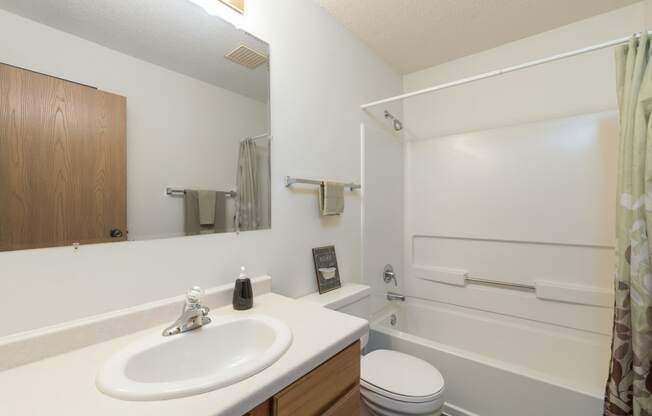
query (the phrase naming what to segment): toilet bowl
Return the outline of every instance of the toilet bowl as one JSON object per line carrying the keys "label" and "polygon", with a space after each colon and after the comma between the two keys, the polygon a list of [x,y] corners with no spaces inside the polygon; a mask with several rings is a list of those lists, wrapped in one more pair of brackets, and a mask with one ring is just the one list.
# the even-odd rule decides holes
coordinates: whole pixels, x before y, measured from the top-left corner
{"label": "toilet bowl", "polygon": [[[376,350],[361,356],[361,374],[360,385],[362,405],[362,415],[379,416],[440,416],[444,405],[444,380],[440,372],[428,362],[407,354],[390,350]],[[345,284],[340,288],[321,295],[317,294],[306,295],[302,300],[317,303],[324,307],[357,316],[368,320],[371,314],[370,299],[370,288],[364,285],[354,284]],[[362,348],[367,345],[368,335],[361,339]]]}
{"label": "toilet bowl", "polygon": [[388,350],[374,350],[361,358],[361,377],[360,384],[362,400],[368,414],[378,416],[420,415],[439,416],[443,407],[444,379],[436,368],[422,360],[404,353]]}

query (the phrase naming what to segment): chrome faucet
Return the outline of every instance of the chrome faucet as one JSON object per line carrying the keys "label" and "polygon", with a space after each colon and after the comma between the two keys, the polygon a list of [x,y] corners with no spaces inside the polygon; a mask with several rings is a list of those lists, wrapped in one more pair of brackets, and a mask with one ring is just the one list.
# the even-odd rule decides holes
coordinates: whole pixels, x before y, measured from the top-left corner
{"label": "chrome faucet", "polygon": [[405,296],[398,293],[392,292],[391,291],[386,293],[387,300],[392,301],[396,300],[401,301],[405,301]]}
{"label": "chrome faucet", "polygon": [[210,309],[207,307],[200,304],[200,299],[203,292],[201,288],[197,286],[193,286],[187,293],[181,316],[170,326],[163,330],[162,335],[165,336],[169,336],[182,333],[200,328],[205,325],[209,324],[212,320],[207,316]]}

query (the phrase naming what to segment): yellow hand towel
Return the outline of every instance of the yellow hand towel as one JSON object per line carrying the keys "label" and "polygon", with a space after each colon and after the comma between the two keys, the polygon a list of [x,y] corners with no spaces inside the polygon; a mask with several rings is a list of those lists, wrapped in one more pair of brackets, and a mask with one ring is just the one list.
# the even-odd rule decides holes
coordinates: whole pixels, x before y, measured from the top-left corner
{"label": "yellow hand towel", "polygon": [[322,216],[328,216],[341,215],[344,210],[344,184],[336,182],[326,181],[321,182],[319,194],[319,200],[320,212]]}

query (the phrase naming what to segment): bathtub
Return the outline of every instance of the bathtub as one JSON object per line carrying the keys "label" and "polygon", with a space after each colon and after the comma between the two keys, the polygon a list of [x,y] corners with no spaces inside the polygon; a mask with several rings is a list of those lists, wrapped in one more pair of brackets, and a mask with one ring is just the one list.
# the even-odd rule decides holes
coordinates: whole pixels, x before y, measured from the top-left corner
{"label": "bathtub", "polygon": [[407,353],[425,360],[439,369],[445,379],[446,415],[454,416],[597,416],[602,414],[602,401],[610,354],[610,336],[580,331],[443,304],[407,298],[406,302],[385,307],[371,322],[370,338],[367,350],[390,349]]}

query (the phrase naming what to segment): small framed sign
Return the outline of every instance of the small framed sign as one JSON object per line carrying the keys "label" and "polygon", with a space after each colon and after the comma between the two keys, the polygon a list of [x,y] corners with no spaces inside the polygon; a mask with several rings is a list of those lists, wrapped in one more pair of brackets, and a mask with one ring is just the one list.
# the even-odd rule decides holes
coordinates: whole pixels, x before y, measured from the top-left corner
{"label": "small framed sign", "polygon": [[321,294],[341,287],[340,276],[334,246],[326,246],[312,249],[319,292]]}

